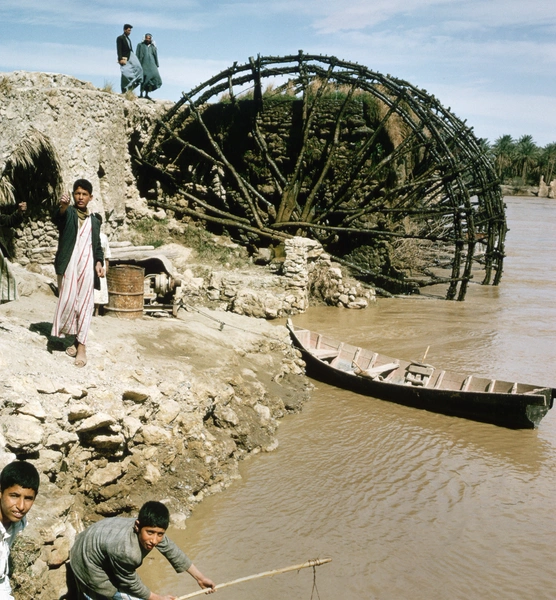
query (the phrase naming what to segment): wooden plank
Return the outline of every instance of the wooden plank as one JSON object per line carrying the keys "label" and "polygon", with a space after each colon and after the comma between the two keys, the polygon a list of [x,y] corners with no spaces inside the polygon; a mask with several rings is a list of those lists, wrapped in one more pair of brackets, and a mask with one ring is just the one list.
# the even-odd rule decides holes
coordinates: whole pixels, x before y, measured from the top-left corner
{"label": "wooden plank", "polygon": [[321,360],[338,357],[339,351],[335,349],[313,349],[309,351],[312,355]]}
{"label": "wooden plank", "polygon": [[472,380],[473,376],[468,376],[464,381],[461,388],[462,391],[467,391],[469,387]]}
{"label": "wooden plank", "polygon": [[390,373],[394,371],[399,368],[399,363],[395,362],[382,365],[376,367],[370,368],[356,372],[356,374],[367,378],[374,379],[386,373]]}
{"label": "wooden plank", "polygon": [[439,388],[442,382],[446,372],[445,370],[441,371],[435,383],[434,388]]}
{"label": "wooden plank", "polygon": [[428,367],[420,365],[413,363],[407,366],[407,371],[414,374],[418,374],[424,376],[429,376],[433,373],[434,369],[433,367]]}
{"label": "wooden plank", "polygon": [[343,351],[344,342],[341,342],[338,348],[337,355],[336,357],[333,357],[333,361],[332,359],[330,363],[331,366],[335,366],[340,360],[342,349]]}
{"label": "wooden plank", "polygon": [[494,391],[495,383],[496,385],[496,380],[494,379],[492,379],[489,384],[486,391],[488,392],[486,393],[491,393]]}

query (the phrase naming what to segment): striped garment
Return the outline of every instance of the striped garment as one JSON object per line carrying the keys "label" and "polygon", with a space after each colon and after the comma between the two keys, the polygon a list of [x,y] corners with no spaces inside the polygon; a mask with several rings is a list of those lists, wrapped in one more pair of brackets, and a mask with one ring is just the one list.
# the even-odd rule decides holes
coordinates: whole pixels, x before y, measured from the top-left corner
{"label": "striped garment", "polygon": [[74,335],[79,343],[86,345],[88,333],[93,313],[94,269],[93,263],[91,217],[87,217],[78,232],[76,242],[70,260],[63,276],[58,276],[59,295],[52,328],[52,336],[63,338],[65,334]]}
{"label": "striped garment", "polygon": [[13,274],[10,262],[5,258],[0,248],[0,303],[4,303],[18,299],[17,284]]}

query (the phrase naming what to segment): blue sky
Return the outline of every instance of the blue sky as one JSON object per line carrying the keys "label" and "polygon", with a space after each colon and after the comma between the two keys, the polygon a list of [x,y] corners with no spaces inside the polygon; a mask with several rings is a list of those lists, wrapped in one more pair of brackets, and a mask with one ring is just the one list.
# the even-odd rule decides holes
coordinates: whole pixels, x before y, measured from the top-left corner
{"label": "blue sky", "polygon": [[556,141],[556,5],[553,0],[135,0],[126,7],[110,0],[0,0],[0,30],[2,37],[0,71],[28,70],[70,74],[100,87],[109,81],[119,90],[119,69],[116,62],[115,41],[126,21],[134,26],[131,37],[134,46],[150,31],[158,47],[163,87],[152,96],[172,100],[236,62],[245,63],[250,56],[295,54],[301,48],[307,53],[334,55],[343,60],[358,62],[378,72],[402,78],[434,95],[476,131],[476,135],[492,142],[501,135],[532,135],[539,147]]}

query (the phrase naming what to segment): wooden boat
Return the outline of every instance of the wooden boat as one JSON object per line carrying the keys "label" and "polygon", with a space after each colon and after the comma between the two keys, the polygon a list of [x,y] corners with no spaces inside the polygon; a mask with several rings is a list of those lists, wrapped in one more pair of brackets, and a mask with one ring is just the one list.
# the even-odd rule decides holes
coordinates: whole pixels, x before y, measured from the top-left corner
{"label": "wooden boat", "polygon": [[504,381],[446,371],[423,363],[401,360],[334,340],[327,336],[294,326],[289,319],[287,324],[294,346],[300,350],[306,365],[307,375],[321,381],[343,388],[376,398],[447,415],[460,417],[515,429],[535,428],[553,405],[556,390],[549,387]]}

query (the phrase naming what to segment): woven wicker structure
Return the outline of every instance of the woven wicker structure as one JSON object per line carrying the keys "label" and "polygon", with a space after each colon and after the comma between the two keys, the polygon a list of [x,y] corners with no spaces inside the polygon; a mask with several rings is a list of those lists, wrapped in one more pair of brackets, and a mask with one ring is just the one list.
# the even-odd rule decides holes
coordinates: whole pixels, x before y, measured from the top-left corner
{"label": "woven wicker structure", "polygon": [[499,183],[488,155],[469,127],[431,95],[405,81],[332,57],[300,53],[292,56],[251,58],[246,64],[232,66],[190,91],[162,118],[138,158],[148,189],[153,189],[153,179],[164,192],[150,202],[211,223],[249,244],[276,243],[296,234],[317,238],[334,257],[353,268],[354,273],[376,285],[404,292],[439,283],[447,285],[446,298],[464,300],[469,281],[478,275],[484,284],[498,284],[502,273],[506,228],[505,213]]}

